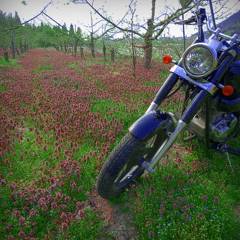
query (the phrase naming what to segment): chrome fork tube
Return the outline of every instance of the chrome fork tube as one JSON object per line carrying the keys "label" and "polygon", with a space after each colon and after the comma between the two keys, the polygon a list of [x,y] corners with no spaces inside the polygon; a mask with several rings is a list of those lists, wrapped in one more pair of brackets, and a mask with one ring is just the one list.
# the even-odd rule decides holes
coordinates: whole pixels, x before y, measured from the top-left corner
{"label": "chrome fork tube", "polygon": [[161,158],[162,158],[172,145],[178,136],[182,131],[185,128],[186,124],[185,122],[180,119],[177,124],[177,125],[175,129],[161,146],[153,157],[151,161],[149,162],[144,161],[142,165],[147,171],[152,172],[154,171],[154,168],[155,166]]}
{"label": "chrome fork tube", "polygon": [[150,104],[150,105],[146,112],[144,113],[146,114],[152,111],[157,110],[158,106],[154,101]]}

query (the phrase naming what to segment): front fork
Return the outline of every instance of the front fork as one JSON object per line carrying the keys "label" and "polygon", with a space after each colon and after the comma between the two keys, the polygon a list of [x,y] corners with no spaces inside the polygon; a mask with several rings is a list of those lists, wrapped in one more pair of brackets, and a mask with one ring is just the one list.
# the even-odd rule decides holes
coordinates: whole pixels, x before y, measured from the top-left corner
{"label": "front fork", "polygon": [[[142,164],[143,168],[144,168],[149,172],[153,172],[154,168],[158,161],[162,158],[172,145],[175,141],[178,136],[184,129],[186,125],[190,122],[201,106],[206,99],[209,95],[208,91],[202,90],[195,96],[195,97],[192,102],[184,112],[182,116],[178,121],[175,129],[172,133],[168,133],[169,135],[165,142],[164,142],[153,157],[150,162],[144,161]],[[172,90],[179,78],[178,74],[172,73],[171,73],[165,82],[156,95],[153,101],[149,107],[146,112],[147,113],[151,111],[156,110],[161,103],[167,96],[171,90]]]}
{"label": "front fork", "polygon": [[177,74],[173,73],[171,73],[168,77],[165,82],[160,89],[156,95],[153,101],[149,107],[146,112],[147,113],[151,111],[157,110],[158,107],[161,103],[167,96],[169,93],[173,88],[177,82],[179,78]]}
{"label": "front fork", "polygon": [[178,121],[174,131],[172,133],[168,133],[169,135],[168,137],[158,150],[153,157],[150,162],[145,161],[142,163],[142,167],[146,169],[149,172],[153,172],[155,166],[158,162],[165,154],[169,149],[175,141],[179,134],[183,131],[186,126],[192,119],[199,109],[200,107],[210,94],[206,91],[205,90],[201,90],[195,97],[192,102],[192,103],[184,112],[182,116]]}

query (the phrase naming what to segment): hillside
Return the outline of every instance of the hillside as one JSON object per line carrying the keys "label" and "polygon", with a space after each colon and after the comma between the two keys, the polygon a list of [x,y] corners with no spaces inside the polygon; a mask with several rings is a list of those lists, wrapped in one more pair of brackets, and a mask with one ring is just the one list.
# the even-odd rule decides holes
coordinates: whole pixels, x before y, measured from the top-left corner
{"label": "hillside", "polygon": [[222,21],[219,25],[218,23],[218,27],[220,27],[224,32],[232,34],[232,33],[236,33],[240,34],[240,11],[237,12],[226,19],[227,20]]}

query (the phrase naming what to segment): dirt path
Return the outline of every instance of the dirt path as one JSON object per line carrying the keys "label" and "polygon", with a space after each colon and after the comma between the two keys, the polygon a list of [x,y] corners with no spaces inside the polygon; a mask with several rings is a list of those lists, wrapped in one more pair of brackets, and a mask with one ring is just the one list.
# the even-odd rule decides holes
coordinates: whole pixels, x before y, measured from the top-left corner
{"label": "dirt path", "polygon": [[106,200],[102,199],[95,191],[91,194],[90,199],[90,203],[96,210],[101,216],[106,224],[104,228],[104,230],[112,236],[113,236],[113,239],[118,240],[136,240],[137,238],[137,232],[133,224],[133,221],[131,216],[129,212],[122,210],[127,207],[127,203],[123,203],[117,204],[118,203],[111,204]]}

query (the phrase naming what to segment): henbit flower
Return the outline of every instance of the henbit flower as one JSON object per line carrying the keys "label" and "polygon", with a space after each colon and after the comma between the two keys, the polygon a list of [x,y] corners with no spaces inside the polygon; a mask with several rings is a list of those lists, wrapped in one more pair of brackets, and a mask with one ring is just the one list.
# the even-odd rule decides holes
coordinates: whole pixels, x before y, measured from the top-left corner
{"label": "henbit flower", "polygon": [[20,225],[24,225],[25,221],[25,217],[21,216],[20,215],[19,222]]}

